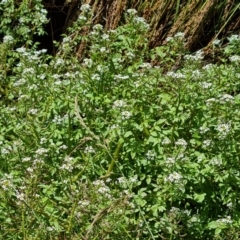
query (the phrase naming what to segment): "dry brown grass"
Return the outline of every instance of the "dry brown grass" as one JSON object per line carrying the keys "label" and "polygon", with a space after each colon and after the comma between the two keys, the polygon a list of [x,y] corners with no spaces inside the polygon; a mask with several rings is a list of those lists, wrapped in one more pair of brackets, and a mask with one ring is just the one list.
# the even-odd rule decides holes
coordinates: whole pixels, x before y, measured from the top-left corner
{"label": "dry brown grass", "polygon": [[[206,47],[217,37],[224,37],[240,29],[240,19],[238,7],[240,6],[237,0],[167,0],[100,0],[87,0],[82,3],[87,3],[92,6],[94,14],[93,23],[100,23],[104,25],[106,29],[115,29],[123,20],[123,14],[126,9],[133,8],[137,9],[140,16],[144,17],[150,25],[149,40],[150,48],[164,44],[166,37],[171,36],[178,32],[184,32],[187,38],[187,46],[191,51],[199,48]],[[85,47],[81,44],[77,50],[79,57],[84,48]],[[69,4],[74,4],[75,0],[71,0]],[[81,34],[88,34],[87,30]],[[75,15],[80,13],[77,10]]]}

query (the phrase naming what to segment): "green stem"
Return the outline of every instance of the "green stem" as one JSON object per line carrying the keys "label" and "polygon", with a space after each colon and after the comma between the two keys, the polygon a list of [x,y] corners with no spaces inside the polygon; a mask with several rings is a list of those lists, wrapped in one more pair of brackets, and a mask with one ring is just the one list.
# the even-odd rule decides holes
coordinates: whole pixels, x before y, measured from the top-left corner
{"label": "green stem", "polygon": [[113,157],[111,163],[110,163],[106,174],[100,178],[103,179],[108,178],[111,174],[114,167],[116,161],[118,160],[119,156],[120,149],[122,148],[124,141],[121,137],[118,142],[117,146],[113,155]]}

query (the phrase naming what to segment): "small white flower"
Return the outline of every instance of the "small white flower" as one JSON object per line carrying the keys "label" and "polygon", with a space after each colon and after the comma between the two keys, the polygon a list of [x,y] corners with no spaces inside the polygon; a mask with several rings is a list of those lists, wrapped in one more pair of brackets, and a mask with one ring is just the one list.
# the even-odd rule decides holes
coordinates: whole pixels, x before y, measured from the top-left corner
{"label": "small white flower", "polygon": [[183,32],[179,32],[174,35],[175,38],[179,38],[183,39],[185,35]]}
{"label": "small white flower", "polygon": [[155,156],[155,155],[154,151],[150,150],[148,150],[148,153],[147,151],[146,156],[148,160],[154,160]]}
{"label": "small white flower", "polygon": [[47,153],[48,151],[48,149],[43,148],[39,148],[38,151],[37,149],[35,153],[38,155],[42,155]]}
{"label": "small white flower", "polygon": [[26,157],[22,159],[22,162],[27,162],[31,161],[31,157]]}
{"label": "small white flower", "polygon": [[93,61],[91,59],[85,58],[83,61],[83,65],[89,68],[91,68],[93,64]]}
{"label": "small white flower", "polygon": [[240,56],[238,55],[234,55],[230,57],[229,56],[229,60],[232,62],[240,62]]}
{"label": "small white flower", "polygon": [[172,37],[167,37],[166,40],[166,42],[171,42],[175,39]]}
{"label": "small white flower", "polygon": [[225,95],[222,95],[220,99],[220,103],[224,103],[228,102],[233,103],[234,101],[234,97],[228,94],[223,94]]}
{"label": "small white flower", "polygon": [[132,115],[132,113],[128,111],[123,111],[121,114],[123,120],[129,119]]}
{"label": "small white flower", "polygon": [[129,15],[136,15],[137,14],[137,10],[135,9],[128,9],[127,12]]}
{"label": "small white flower", "polygon": [[205,134],[207,132],[211,130],[207,127],[202,127],[204,126],[200,127],[200,129],[199,129],[201,134]]}
{"label": "small white flower", "polygon": [[170,73],[169,71],[166,75],[170,77],[178,79],[185,78],[186,77],[183,73],[170,71]]}
{"label": "small white flower", "polygon": [[213,98],[209,98],[211,99],[206,100],[206,105],[209,106],[213,105],[213,103],[217,103],[218,102],[217,99]]}
{"label": "small white flower", "polygon": [[162,143],[163,145],[167,145],[171,143],[171,142],[168,138],[164,138],[166,139],[163,139]]}
{"label": "small white flower", "polygon": [[6,191],[12,188],[13,186],[12,182],[8,179],[2,179],[0,182],[0,184],[4,191]]}
{"label": "small white flower", "polygon": [[202,74],[198,69],[193,71],[192,72],[192,77],[196,78],[200,78],[202,75]]}
{"label": "small white flower", "polygon": [[211,146],[211,142],[213,141],[210,140],[204,140],[202,146],[204,149],[209,148],[207,147]]}
{"label": "small white flower", "polygon": [[30,74],[34,74],[35,73],[35,69],[33,68],[28,68],[24,69],[22,74],[24,75],[30,73]]}
{"label": "small white flower", "polygon": [[58,147],[60,148],[58,149],[62,150],[66,150],[68,147],[66,145],[62,145]]}
{"label": "small white flower", "polygon": [[126,106],[126,103],[122,100],[117,100],[113,103],[113,107],[116,108],[121,108]]}
{"label": "small white flower", "polygon": [[213,83],[204,82],[200,82],[199,84],[203,89],[207,89],[211,88],[212,84]]}
{"label": "small white flower", "polygon": [[82,21],[86,21],[87,19],[85,16],[81,15],[79,15],[78,20]]}
{"label": "small white flower", "polygon": [[166,179],[165,177],[165,181],[175,182],[178,183],[182,178],[182,177],[179,173],[175,172],[174,172],[170,174],[169,175]]}
{"label": "small white flower", "polygon": [[27,170],[27,172],[32,173],[34,171],[33,168],[29,167],[25,170]]}
{"label": "small white flower", "polygon": [[107,40],[109,40],[109,35],[107,34],[103,34],[102,37],[102,39],[106,41]]}
{"label": "small white flower", "polygon": [[125,181],[127,181],[125,177],[121,177],[117,179],[119,183],[119,184],[123,184],[127,182]]}
{"label": "small white flower", "polygon": [[214,45],[220,45],[221,41],[222,40],[216,39],[211,43]]}
{"label": "small white flower", "polygon": [[231,129],[231,124],[229,123],[221,123],[223,124],[218,124],[217,128],[216,130],[218,131],[220,139],[223,139],[227,136]]}
{"label": "small white flower", "polygon": [[92,77],[92,79],[95,80],[99,81],[101,79],[100,75],[96,73],[97,74],[93,74]]}
{"label": "small white flower", "polygon": [[176,159],[172,157],[168,157],[166,160],[166,164],[172,165],[173,164],[176,162]]}
{"label": "small white flower", "polygon": [[95,151],[92,146],[87,146],[84,151],[86,153],[95,153]]}
{"label": "small white flower", "polygon": [[21,48],[17,48],[16,51],[16,52],[21,53],[26,53],[27,51],[25,47],[19,47]]}
{"label": "small white flower", "polygon": [[24,201],[24,198],[26,196],[22,193],[18,193],[17,191],[16,197],[18,200],[23,201]]}
{"label": "small white flower", "polygon": [[228,38],[228,39],[230,43],[234,41],[238,41],[240,39],[238,35],[233,35],[229,37]]}
{"label": "small white flower", "polygon": [[227,205],[228,208],[231,209],[232,209],[233,205],[232,202],[229,202]]}
{"label": "small white flower", "polygon": [[148,29],[149,27],[149,26],[146,22],[146,20],[142,17],[135,16],[133,19],[133,22],[142,26],[143,28]]}
{"label": "small white flower", "polygon": [[221,223],[224,224],[232,224],[233,221],[232,221],[230,216],[225,217],[227,218],[222,218],[217,220],[217,222],[221,224]]}
{"label": "small white flower", "polygon": [[79,205],[84,208],[85,207],[89,206],[90,205],[90,201],[86,200],[82,200],[78,202]]}
{"label": "small white flower", "polygon": [[204,66],[203,65],[202,69],[206,70],[210,70],[215,66],[212,64],[208,64]]}
{"label": "small white flower", "polygon": [[125,75],[126,76],[120,74],[113,76],[117,79],[124,80],[129,79],[129,76]]}
{"label": "small white flower", "polygon": [[102,187],[100,187],[97,191],[97,192],[102,194],[110,192],[110,189],[106,186]]}
{"label": "small white flower", "polygon": [[13,41],[14,39],[12,36],[8,35],[7,35],[3,37],[3,43],[9,43]]}
{"label": "small white flower", "polygon": [[214,158],[210,160],[209,164],[214,165],[220,166],[222,163],[222,161],[221,160],[217,158]]}
{"label": "small white flower", "polygon": [[85,13],[89,12],[90,10],[91,12],[91,6],[88,4],[83,4],[80,8],[81,11]]}
{"label": "small white flower", "polygon": [[97,24],[93,26],[93,30],[98,31],[102,31],[103,30],[103,26],[101,24]]}
{"label": "small white flower", "polygon": [[142,68],[151,69],[152,67],[153,66],[149,63],[143,63],[138,67]]}
{"label": "small white flower", "polygon": [[183,139],[178,139],[175,143],[175,145],[184,147],[184,148],[188,145],[186,141]]}
{"label": "small white flower", "polygon": [[103,53],[107,51],[106,48],[107,47],[102,47],[99,49],[101,53]]}
{"label": "small white flower", "polygon": [[28,112],[29,114],[36,115],[38,113],[38,109],[30,109]]}

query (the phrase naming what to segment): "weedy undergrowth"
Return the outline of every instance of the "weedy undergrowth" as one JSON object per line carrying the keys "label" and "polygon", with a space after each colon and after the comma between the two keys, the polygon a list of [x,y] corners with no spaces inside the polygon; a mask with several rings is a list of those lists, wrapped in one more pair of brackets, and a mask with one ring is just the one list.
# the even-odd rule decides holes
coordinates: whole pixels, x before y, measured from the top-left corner
{"label": "weedy undergrowth", "polygon": [[[220,42],[215,41],[213,46],[221,48],[223,59],[217,64],[205,64],[202,50],[189,55],[184,48],[185,39],[184,34],[179,33],[167,39],[166,45],[151,50],[147,47],[149,26],[143,18],[139,17],[134,9],[127,10],[124,16],[126,22],[114,30],[105,30],[101,24],[94,25],[91,21],[92,14],[90,5],[81,5],[81,15],[58,44],[59,52],[55,57],[48,55],[45,50],[37,50],[37,44],[28,44],[21,46],[14,31],[10,31],[9,25],[5,23],[6,31],[0,46],[1,62],[1,89],[0,140],[1,150],[0,187],[0,220],[1,224],[0,237],[7,239],[237,239],[239,234],[239,133],[239,80],[240,76],[238,48],[240,40],[238,35],[231,36],[226,47],[222,47]],[[75,56],[76,46],[83,43],[87,47],[80,59]],[[87,35],[80,35],[81,31],[88,31]],[[1,5],[10,3],[12,1],[2,1]],[[39,2],[31,2],[40,8]]]}

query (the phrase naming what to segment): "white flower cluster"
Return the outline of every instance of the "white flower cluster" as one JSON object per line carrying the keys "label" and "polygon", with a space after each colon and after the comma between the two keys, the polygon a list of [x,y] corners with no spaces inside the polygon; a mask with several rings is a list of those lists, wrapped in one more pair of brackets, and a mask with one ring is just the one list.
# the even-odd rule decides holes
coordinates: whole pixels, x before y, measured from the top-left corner
{"label": "white flower cluster", "polygon": [[175,145],[180,146],[184,148],[186,148],[188,144],[187,143],[184,139],[178,139],[175,143]]}
{"label": "white flower cluster", "polygon": [[151,69],[152,67],[153,66],[149,63],[143,62],[145,63],[143,63],[138,67],[146,69]]}
{"label": "white flower cluster", "polygon": [[128,9],[126,12],[130,15],[136,15],[137,13],[136,9]]}
{"label": "white flower cluster", "polygon": [[97,190],[97,192],[101,194],[109,199],[113,198],[112,197],[110,193],[111,192],[109,187],[107,186],[103,180],[97,180],[93,182],[93,185],[96,186]]}
{"label": "white flower cluster", "polygon": [[89,13],[87,12],[91,11],[91,6],[88,4],[83,4],[80,8],[81,11],[85,13]]}
{"label": "white flower cluster", "polygon": [[48,23],[47,14],[48,13],[46,9],[39,9],[39,11],[36,11],[35,14],[35,19],[40,23],[44,24]]}
{"label": "white flower cluster", "polygon": [[228,94],[223,94],[220,98],[220,103],[228,103],[226,102],[233,103],[234,101],[234,97]]}
{"label": "white flower cluster", "polygon": [[175,34],[174,37],[175,38],[184,39],[185,33],[181,32],[179,32]]}
{"label": "white flower cluster", "polygon": [[86,200],[82,200],[77,203],[81,206],[80,207],[84,208],[89,206],[90,205],[90,201]]}
{"label": "white flower cluster", "polygon": [[1,3],[2,4],[8,4],[6,3],[13,1],[11,0],[2,0]]}
{"label": "white flower cluster", "polygon": [[35,153],[38,155],[43,155],[47,153],[48,151],[48,149],[43,148],[39,148],[38,151],[37,149]]}
{"label": "white flower cluster", "polygon": [[170,73],[169,71],[166,75],[173,78],[180,79],[184,79],[186,77],[183,73],[170,71]]}
{"label": "white flower cluster", "polygon": [[211,88],[212,84],[213,83],[209,83],[204,81],[205,82],[200,82],[199,84],[203,89],[207,89]]}
{"label": "white flower cluster", "polygon": [[199,128],[201,134],[205,134],[207,132],[211,130],[207,127],[202,126],[202,127]]}
{"label": "white flower cluster", "polygon": [[222,160],[217,158],[212,158],[214,159],[211,159],[209,163],[210,165],[214,165],[218,166],[222,165]]}
{"label": "white flower cluster", "polygon": [[166,38],[166,42],[174,42],[177,38],[177,40],[181,39],[179,40],[183,40],[185,35],[183,32],[179,32],[177,33],[172,37],[170,37],[170,36]]}
{"label": "white flower cluster", "polygon": [[208,139],[209,140],[204,140],[202,144],[203,149],[206,149],[211,146],[212,141]]}
{"label": "white flower cluster", "polygon": [[7,35],[3,37],[3,43],[9,43],[13,42],[14,38],[12,36],[8,35]]}
{"label": "white flower cluster", "polygon": [[35,109],[33,108],[29,110],[28,113],[32,115],[36,115],[38,113],[38,109]]}
{"label": "white flower cluster", "polygon": [[171,165],[173,165],[176,161],[177,160],[173,157],[168,157],[166,160],[166,164]]}
{"label": "white flower cluster", "polygon": [[218,124],[216,129],[218,132],[219,138],[222,139],[223,139],[230,133],[231,129],[231,123],[222,123]]}
{"label": "white flower cluster", "polygon": [[240,62],[240,56],[238,55],[234,55],[230,57],[229,56],[229,60],[232,62]]}
{"label": "white flower cluster", "polygon": [[147,24],[146,20],[142,17],[135,16],[133,19],[133,22],[138,25],[142,27],[147,30],[148,28],[149,30],[149,24]]}
{"label": "white flower cluster", "polygon": [[154,160],[155,156],[155,155],[154,151],[150,150],[148,150],[148,153],[147,151],[146,156],[148,160]]}
{"label": "white flower cluster", "polygon": [[162,145],[167,145],[171,143],[170,139],[166,138],[165,137],[162,141]]}
{"label": "white flower cluster", "polygon": [[206,104],[207,106],[211,106],[215,103],[226,104],[224,103],[229,103],[233,104],[234,102],[234,97],[228,94],[222,94],[224,95],[220,95],[217,99],[215,98],[211,98],[207,100],[206,99]]}
{"label": "white flower cluster", "polygon": [[206,70],[211,71],[214,67],[214,65],[210,63],[211,64],[207,64],[202,67],[203,70]]}
{"label": "white flower cluster", "polygon": [[191,71],[192,74],[191,74],[193,78],[198,79],[202,76],[202,74],[198,69],[196,70]]}
{"label": "white flower cluster", "polygon": [[129,76],[128,75],[124,75],[118,74],[119,75],[115,75],[114,78],[117,80],[124,80],[129,79]]}
{"label": "white flower cluster", "polygon": [[215,46],[220,45],[221,41],[222,40],[216,39],[211,43]]}
{"label": "white flower cluster", "polygon": [[222,224],[232,224],[233,221],[232,221],[230,216],[225,217],[227,218],[222,218],[217,220],[216,222]]}
{"label": "white flower cluster", "polygon": [[190,55],[186,55],[185,54],[184,59],[191,61],[199,61],[203,59],[204,58],[203,54],[204,53],[200,50],[196,52],[195,55],[192,55],[188,54]]}
{"label": "white flower cluster", "polygon": [[26,79],[22,78],[20,79],[13,84],[14,87],[16,87],[24,85],[27,81]]}
{"label": "white flower cluster", "polygon": [[73,164],[74,158],[69,156],[66,156],[62,165],[60,168],[60,169],[65,170],[69,171],[67,172],[72,172],[74,167]]}
{"label": "white flower cluster", "polygon": [[95,153],[95,151],[92,146],[86,146],[84,150],[85,153]]}
{"label": "white flower cluster", "polygon": [[214,103],[218,102],[216,98],[211,98],[207,100],[206,101],[206,105],[209,106],[213,105]]}
{"label": "white flower cluster", "polygon": [[128,111],[123,111],[122,113],[121,111],[121,116],[123,120],[129,119],[132,115],[132,113]]}
{"label": "white flower cluster", "polygon": [[169,176],[165,178],[166,183],[167,181],[175,183],[177,183],[182,179],[182,175],[178,174],[180,173],[174,172],[170,174],[169,175]]}
{"label": "white flower cluster", "polygon": [[235,41],[239,41],[240,39],[238,35],[233,35],[229,37],[228,38],[228,39],[230,43]]}
{"label": "white flower cluster", "polygon": [[34,74],[35,73],[35,69],[33,68],[26,68],[24,69],[22,74],[25,75],[30,74]]}
{"label": "white flower cluster", "polygon": [[89,68],[91,68],[93,64],[93,61],[91,59],[85,58],[83,61],[83,65]]}
{"label": "white flower cluster", "polygon": [[113,108],[121,108],[126,106],[126,103],[122,100],[116,100],[113,104]]}

